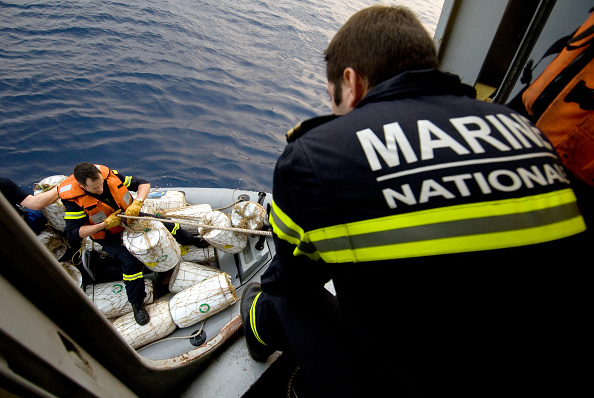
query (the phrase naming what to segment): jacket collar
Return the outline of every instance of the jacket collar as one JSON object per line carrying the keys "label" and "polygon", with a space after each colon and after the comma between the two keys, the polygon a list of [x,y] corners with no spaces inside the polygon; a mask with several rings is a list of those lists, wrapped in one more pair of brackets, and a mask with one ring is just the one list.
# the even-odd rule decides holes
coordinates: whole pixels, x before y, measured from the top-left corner
{"label": "jacket collar", "polygon": [[383,82],[374,87],[370,91],[357,106],[357,108],[361,107],[369,103],[381,101],[430,95],[443,95],[448,94],[476,98],[476,92],[474,88],[462,83],[458,76],[448,73],[439,71],[435,69],[407,71]]}

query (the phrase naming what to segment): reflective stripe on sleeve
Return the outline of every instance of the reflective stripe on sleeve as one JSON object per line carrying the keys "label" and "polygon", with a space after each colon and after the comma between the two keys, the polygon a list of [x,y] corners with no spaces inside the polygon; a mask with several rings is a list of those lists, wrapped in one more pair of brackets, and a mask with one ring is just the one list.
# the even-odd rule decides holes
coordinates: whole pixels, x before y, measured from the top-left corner
{"label": "reflective stripe on sleeve", "polygon": [[73,220],[82,219],[86,217],[86,213],[83,209],[83,211],[73,212],[65,212],[64,219],[69,220]]}
{"label": "reflective stripe on sleeve", "polygon": [[489,250],[528,245],[564,238],[585,231],[585,225],[576,203],[575,195],[571,189],[521,198],[461,205],[385,217],[323,228],[304,233],[278,206],[274,206],[270,219],[274,231],[278,237],[296,245],[294,255],[305,255],[313,259],[322,259],[329,263],[372,261]]}

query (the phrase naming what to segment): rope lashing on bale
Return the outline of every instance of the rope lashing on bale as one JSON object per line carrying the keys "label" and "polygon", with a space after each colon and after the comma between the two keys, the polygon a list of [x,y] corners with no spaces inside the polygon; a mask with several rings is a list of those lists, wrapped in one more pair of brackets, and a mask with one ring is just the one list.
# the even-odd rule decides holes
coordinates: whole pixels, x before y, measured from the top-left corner
{"label": "rope lashing on bale", "polygon": [[140,220],[149,220],[163,222],[170,222],[177,223],[181,225],[190,225],[196,227],[202,228],[217,229],[234,232],[255,235],[260,235],[265,236],[272,237],[272,232],[268,231],[239,228],[228,227],[222,226],[218,226],[203,224],[198,222],[185,219],[165,218],[159,218],[147,216],[139,217],[130,216],[122,215],[118,215],[119,217],[127,219]]}
{"label": "rope lashing on bale", "polygon": [[[33,190],[34,192],[41,191],[38,193],[43,193],[57,188],[59,184],[49,184],[38,182],[40,183],[35,183],[33,186]],[[54,203],[63,207],[65,207],[64,206],[59,197],[52,203]]]}

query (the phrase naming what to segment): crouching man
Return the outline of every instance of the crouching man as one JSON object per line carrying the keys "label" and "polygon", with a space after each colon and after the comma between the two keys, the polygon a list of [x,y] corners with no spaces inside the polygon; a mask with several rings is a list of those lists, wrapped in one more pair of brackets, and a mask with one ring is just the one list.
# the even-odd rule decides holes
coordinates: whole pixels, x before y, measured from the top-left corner
{"label": "crouching man", "polygon": [[[107,254],[121,263],[123,279],[125,283],[128,300],[132,304],[134,316],[137,323],[141,325],[147,324],[150,318],[144,306],[145,288],[143,277],[143,270],[144,264],[130,253],[122,244],[122,234],[125,228],[120,225],[121,219],[118,214],[123,211],[129,216],[138,216],[140,209],[150,190],[150,183],[137,177],[123,176],[105,166],[92,164],[84,162],[75,166],[74,173],[62,182],[58,188],[59,195],[65,207],[65,219],[66,223],[65,232],[69,240],[75,241],[89,237],[101,245]],[[137,192],[137,196],[134,200],[129,190]]]}

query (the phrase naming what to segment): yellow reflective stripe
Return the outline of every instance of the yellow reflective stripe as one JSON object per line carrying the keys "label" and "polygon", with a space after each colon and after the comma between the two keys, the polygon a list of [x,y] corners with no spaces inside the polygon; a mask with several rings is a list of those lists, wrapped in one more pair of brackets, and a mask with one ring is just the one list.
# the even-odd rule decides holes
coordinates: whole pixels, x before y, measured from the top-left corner
{"label": "yellow reflective stripe", "polygon": [[123,280],[126,281],[132,281],[138,279],[143,278],[143,274],[142,271],[131,275],[123,274]]}
{"label": "yellow reflective stripe", "polygon": [[279,238],[297,246],[294,253],[296,255],[306,255],[314,260],[318,260],[320,257],[318,253],[316,253],[315,248],[309,241],[309,239],[303,229],[296,224],[290,217],[283,212],[273,200],[272,205],[272,210],[269,217],[269,221],[273,229],[273,231]]}
{"label": "yellow reflective stripe", "polygon": [[269,217],[269,221],[273,227],[273,231],[280,238],[296,245],[301,241],[304,235],[303,229],[293,222],[290,217],[283,212],[273,200],[271,213]]}
{"label": "yellow reflective stripe", "polygon": [[249,314],[251,330],[258,341],[259,342],[264,345],[267,346],[267,345],[259,336],[256,326],[256,314],[255,316],[256,303],[258,299],[261,294],[261,292],[257,294],[257,295],[254,299],[254,300],[250,308]]}
{"label": "yellow reflective stripe", "polygon": [[179,223],[175,223],[173,228],[171,232],[172,235],[175,235],[178,230],[180,229],[180,225]]}
{"label": "yellow reflective stripe", "polygon": [[515,199],[468,204],[385,217],[329,227],[304,233],[297,239],[293,238],[298,232],[288,217],[277,207],[277,214],[273,217],[275,232],[280,237],[293,236],[292,243],[297,245],[293,255],[306,255],[313,259],[321,258],[330,263],[382,260],[496,249],[540,243],[573,235],[585,230],[585,225],[577,207],[574,192],[570,189]]}
{"label": "yellow reflective stripe", "polygon": [[69,219],[73,220],[85,218],[86,216],[86,212],[84,211],[80,211],[78,212],[65,212],[64,219]]}
{"label": "yellow reflective stripe", "polygon": [[124,185],[128,188],[130,186],[132,178],[132,176],[126,176],[124,181]]}
{"label": "yellow reflective stripe", "polygon": [[[490,250],[541,243],[566,237],[582,231],[584,229],[576,229],[576,220],[572,219],[564,222],[552,224],[545,226],[530,228],[513,231],[493,233],[429,240],[407,243],[402,243],[373,247],[332,251],[320,253],[321,258],[328,263],[375,261],[445,254]],[[573,231],[568,235],[566,231]]]}

